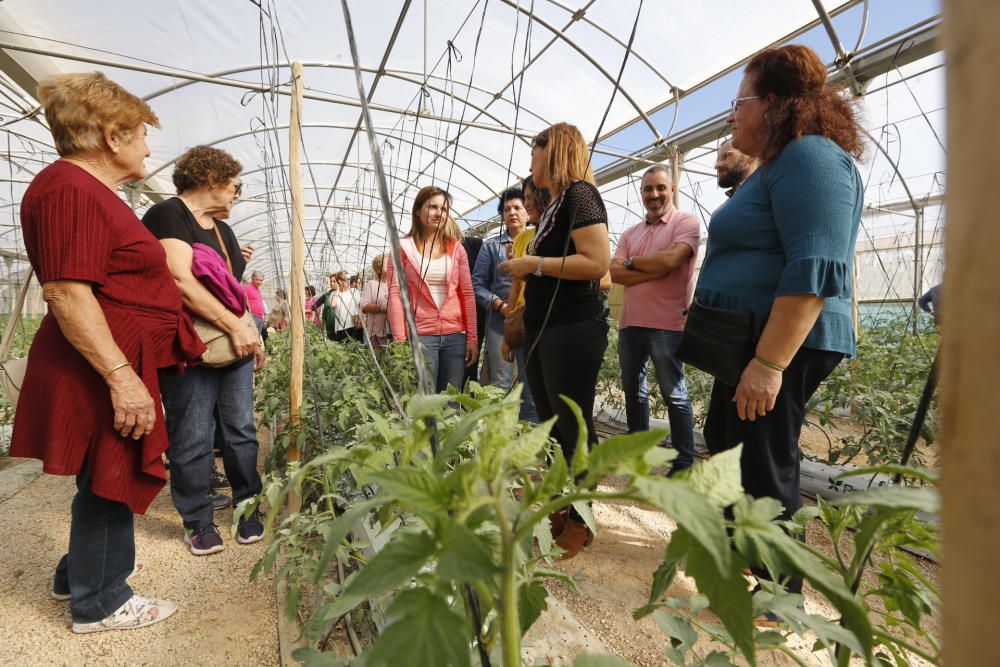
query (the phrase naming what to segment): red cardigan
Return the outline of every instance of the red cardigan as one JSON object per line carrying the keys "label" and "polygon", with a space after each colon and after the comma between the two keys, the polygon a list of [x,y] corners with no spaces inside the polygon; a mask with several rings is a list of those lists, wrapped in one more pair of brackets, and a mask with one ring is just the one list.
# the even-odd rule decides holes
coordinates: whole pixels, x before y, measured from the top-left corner
{"label": "red cardigan", "polygon": [[[418,335],[443,335],[465,332],[468,342],[476,343],[478,339],[476,306],[467,254],[459,241],[452,241],[447,249],[449,265],[447,297],[439,310],[432,296],[429,287],[420,272],[421,258],[412,239],[408,237],[401,239],[402,259],[417,327]],[[395,279],[393,262],[389,261],[387,279],[389,287],[388,294],[388,313],[391,330],[396,341],[404,341],[407,337],[403,310],[398,285]]]}

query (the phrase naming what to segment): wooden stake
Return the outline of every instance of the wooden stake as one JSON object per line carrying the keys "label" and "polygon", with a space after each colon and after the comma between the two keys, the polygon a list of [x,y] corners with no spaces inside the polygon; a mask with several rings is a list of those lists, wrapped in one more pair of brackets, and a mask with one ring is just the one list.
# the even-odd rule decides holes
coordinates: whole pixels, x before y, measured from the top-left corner
{"label": "wooden stake", "polygon": [[996,636],[1000,611],[1000,588],[996,555],[1000,542],[1000,422],[997,418],[997,389],[1000,373],[1000,284],[996,272],[1000,241],[1000,226],[996,221],[995,174],[992,169],[1000,144],[996,128],[996,110],[1000,102],[1000,41],[996,37],[996,26],[1000,24],[1000,4],[994,0],[950,0],[944,3],[944,39],[947,56],[947,199],[946,270],[942,302],[942,429],[940,434],[943,550],[943,638],[944,664],[953,667],[1000,665],[1000,639]]}
{"label": "wooden stake", "polygon": [[[303,222],[305,213],[304,198],[301,176],[301,132],[303,89],[303,68],[300,62],[292,62],[292,80],[291,113],[289,140],[289,178],[292,204],[291,229],[291,254],[289,283],[289,318],[291,343],[290,362],[290,428],[293,436],[289,443],[287,455],[288,462],[299,461],[301,456],[299,445],[301,429],[300,414],[303,392],[304,350],[304,333],[305,329],[304,302],[305,279],[304,272],[304,233]],[[289,510],[294,513],[300,509],[301,499],[294,492],[289,499]]]}

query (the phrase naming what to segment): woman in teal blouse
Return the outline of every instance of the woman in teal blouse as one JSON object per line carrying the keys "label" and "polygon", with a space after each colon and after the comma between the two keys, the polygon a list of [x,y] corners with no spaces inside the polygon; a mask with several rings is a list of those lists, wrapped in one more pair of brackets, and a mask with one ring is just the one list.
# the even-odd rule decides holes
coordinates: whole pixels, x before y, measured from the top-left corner
{"label": "woman in teal blouse", "polygon": [[[853,256],[863,203],[863,183],[853,162],[861,156],[863,145],[854,110],[847,100],[826,86],[826,67],[816,54],[806,47],[795,45],[760,52],[748,65],[729,117],[735,148],[762,161],[762,166],[743,183],[728,202],[713,215],[709,228],[707,252],[694,296],[704,305],[753,311],[758,339],[755,356],[747,365],[736,388],[715,381],[704,431],[709,450],[715,453],[743,443],[742,474],[744,488],[753,496],[779,498],[787,519],[801,506],[798,441],[808,399],[839,362],[856,351],[851,308]],[[789,590],[801,590],[801,581],[791,581]]]}

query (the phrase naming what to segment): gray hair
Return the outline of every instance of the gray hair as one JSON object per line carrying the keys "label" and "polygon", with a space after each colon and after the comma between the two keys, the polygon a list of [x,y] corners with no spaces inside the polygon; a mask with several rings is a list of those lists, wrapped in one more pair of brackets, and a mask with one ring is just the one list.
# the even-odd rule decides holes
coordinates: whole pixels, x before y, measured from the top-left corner
{"label": "gray hair", "polygon": [[263,278],[263,274],[259,271],[253,271],[251,275],[251,279],[259,278]]}
{"label": "gray hair", "polygon": [[672,175],[669,169],[665,166],[661,164],[654,164],[647,169],[643,174],[643,177],[654,173],[663,172],[672,180]]}

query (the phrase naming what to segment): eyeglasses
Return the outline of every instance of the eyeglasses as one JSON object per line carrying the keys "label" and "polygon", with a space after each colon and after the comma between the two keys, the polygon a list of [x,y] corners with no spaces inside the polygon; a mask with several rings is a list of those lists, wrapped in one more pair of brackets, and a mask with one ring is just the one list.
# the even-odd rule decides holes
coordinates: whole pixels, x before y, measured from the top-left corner
{"label": "eyeglasses", "polygon": [[242,182],[238,182],[235,186],[235,193],[234,193],[236,197],[240,197],[243,191],[243,184]]}
{"label": "eyeglasses", "polygon": [[732,113],[736,113],[739,109],[740,105],[743,101],[761,99],[761,96],[745,96],[743,97],[739,97],[731,100],[731,105]]}

